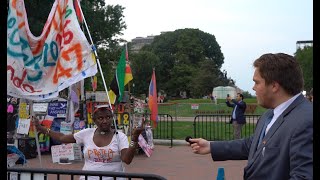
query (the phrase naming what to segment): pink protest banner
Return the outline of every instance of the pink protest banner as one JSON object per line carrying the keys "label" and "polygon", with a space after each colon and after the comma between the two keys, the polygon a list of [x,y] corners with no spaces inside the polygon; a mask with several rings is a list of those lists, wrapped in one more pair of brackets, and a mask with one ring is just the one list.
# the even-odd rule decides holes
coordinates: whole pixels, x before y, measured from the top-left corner
{"label": "pink protest banner", "polygon": [[34,100],[41,100],[56,97],[60,91],[71,85],[97,73],[97,68],[95,58],[90,46],[84,34],[80,28],[75,11],[72,0],[56,0],[53,5],[51,11],[43,29],[42,33],[39,37],[35,37],[31,32],[29,28],[27,16],[23,0],[9,0],[9,7],[7,25],[7,94],[16,97]]}

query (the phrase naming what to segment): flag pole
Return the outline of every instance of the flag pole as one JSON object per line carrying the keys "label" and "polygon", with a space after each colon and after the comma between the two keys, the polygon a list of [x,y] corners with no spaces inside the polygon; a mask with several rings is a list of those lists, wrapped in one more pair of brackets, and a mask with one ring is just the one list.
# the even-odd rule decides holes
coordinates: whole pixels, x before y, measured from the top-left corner
{"label": "flag pole", "polygon": [[[83,21],[89,36],[92,48],[92,49],[94,52],[96,59],[97,63],[102,79],[106,94],[107,94],[108,102],[108,104],[111,110],[112,114],[114,114],[114,110],[111,104],[110,99],[108,92],[108,90],[103,73],[100,63],[100,62],[99,58],[97,54],[96,47],[94,45],[90,32],[88,28],[87,23],[82,10],[79,0],[77,0],[77,1],[82,18],[83,16]],[[115,129],[117,132],[116,124],[116,120],[114,116],[113,115],[113,120],[115,125]]]}
{"label": "flag pole", "polygon": [[[96,47],[95,47],[89,30],[87,25],[86,20],[83,13],[80,3],[80,0],[77,0],[77,1],[82,18],[83,16],[83,21],[84,23],[89,36],[92,48],[93,52],[94,50],[94,55],[95,55],[98,66],[102,79],[106,94],[107,94],[108,104],[110,108],[112,114],[113,120],[114,125],[116,134],[117,135],[118,145],[119,147],[119,141],[120,143],[119,137],[117,131],[118,131],[117,128],[116,119],[114,115],[114,110],[111,104],[109,95],[107,86],[106,85],[105,79],[103,73],[97,53]],[[124,168],[123,163],[121,163],[122,169],[124,172]],[[121,157],[121,150],[120,152],[119,151]],[[122,162],[122,160],[120,161]]]}

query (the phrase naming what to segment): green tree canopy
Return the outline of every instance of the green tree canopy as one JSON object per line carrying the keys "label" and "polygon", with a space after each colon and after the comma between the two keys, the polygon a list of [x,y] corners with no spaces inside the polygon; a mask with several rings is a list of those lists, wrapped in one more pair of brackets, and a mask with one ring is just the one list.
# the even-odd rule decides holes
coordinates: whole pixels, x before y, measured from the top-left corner
{"label": "green tree canopy", "polygon": [[297,49],[297,50],[295,54],[296,59],[298,60],[303,72],[304,82],[304,89],[308,92],[310,91],[313,86],[313,46],[305,46],[307,47]]}
{"label": "green tree canopy", "polygon": [[146,51],[141,51],[140,53],[134,54],[134,53],[129,55],[130,63],[131,61],[131,66],[133,77],[133,81],[131,82],[135,84],[135,88],[131,90],[132,93],[138,96],[142,94],[146,94],[148,97],[148,90],[153,70],[153,68],[156,68],[156,74],[157,84],[158,82],[158,74],[157,67],[159,67],[160,60],[159,59],[154,53]]}
{"label": "green tree canopy", "polygon": [[[213,87],[221,85],[226,85],[229,81],[223,74],[220,69],[224,61],[224,57],[221,51],[220,47],[215,38],[215,36],[197,29],[185,28],[187,29],[179,29],[172,32],[167,32],[155,37],[153,43],[142,48],[142,52],[139,52],[137,58],[131,59],[133,63],[141,65],[142,62],[146,63],[147,59],[141,60],[139,54],[149,52],[153,54],[159,59],[159,63],[156,64],[157,84],[158,91],[163,89],[169,96],[178,96],[180,91],[186,91],[189,97],[199,97],[211,93]],[[136,78],[136,74],[132,73],[136,82],[143,84],[143,80]],[[149,69],[150,73],[153,69]]]}

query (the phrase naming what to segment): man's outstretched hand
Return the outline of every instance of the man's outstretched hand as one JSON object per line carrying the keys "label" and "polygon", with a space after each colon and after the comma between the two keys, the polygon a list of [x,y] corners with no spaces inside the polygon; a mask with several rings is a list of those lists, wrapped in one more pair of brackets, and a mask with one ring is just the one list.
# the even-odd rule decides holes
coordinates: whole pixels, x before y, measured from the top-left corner
{"label": "man's outstretched hand", "polygon": [[192,149],[195,154],[200,154],[204,155],[205,154],[209,154],[211,152],[210,143],[210,142],[204,139],[200,138],[194,139],[190,138],[189,141],[190,141],[190,145]]}

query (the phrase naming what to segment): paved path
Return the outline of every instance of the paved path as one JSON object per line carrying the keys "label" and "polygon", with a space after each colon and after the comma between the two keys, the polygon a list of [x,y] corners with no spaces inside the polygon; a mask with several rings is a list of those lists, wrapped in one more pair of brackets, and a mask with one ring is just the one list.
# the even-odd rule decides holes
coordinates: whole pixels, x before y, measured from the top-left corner
{"label": "paved path", "polygon": [[[243,176],[243,169],[246,165],[247,161],[227,161],[213,162],[210,155],[199,155],[192,153],[191,148],[186,145],[176,145],[171,148],[165,145],[155,145],[154,151],[151,157],[149,159],[145,154],[140,155],[136,155],[133,161],[130,165],[125,165],[126,169],[126,172],[143,173],[147,173],[156,174],[164,177],[170,180],[209,180],[216,179],[218,167],[224,167],[225,171],[226,179],[231,180],[241,180]],[[44,168],[53,169],[82,169],[83,161],[73,161],[72,164],[66,165],[61,165],[57,163],[52,163],[51,154],[47,155],[42,155],[42,163]],[[38,157],[33,159],[28,159],[27,167],[39,167],[39,161]],[[60,179],[71,179],[69,178],[62,178]],[[48,179],[56,179],[51,177]]]}

